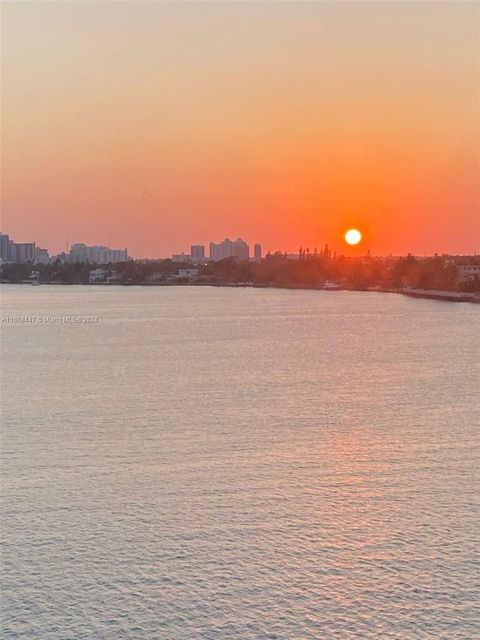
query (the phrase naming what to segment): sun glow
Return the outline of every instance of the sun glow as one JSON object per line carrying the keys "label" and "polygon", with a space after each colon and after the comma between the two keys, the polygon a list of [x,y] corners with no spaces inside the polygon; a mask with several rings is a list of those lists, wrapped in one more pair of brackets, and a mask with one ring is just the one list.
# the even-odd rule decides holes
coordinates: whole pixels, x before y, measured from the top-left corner
{"label": "sun glow", "polygon": [[354,228],[350,229],[346,232],[344,237],[346,242],[350,245],[355,245],[359,244],[362,238],[362,235],[360,231]]}

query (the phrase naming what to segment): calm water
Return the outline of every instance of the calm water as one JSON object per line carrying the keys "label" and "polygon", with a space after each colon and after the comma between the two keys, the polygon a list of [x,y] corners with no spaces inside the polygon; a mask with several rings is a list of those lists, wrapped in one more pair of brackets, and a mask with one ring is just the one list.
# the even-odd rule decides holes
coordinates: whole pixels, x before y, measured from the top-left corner
{"label": "calm water", "polygon": [[98,324],[2,325],[3,638],[63,640],[332,639],[471,639],[480,637],[478,536],[479,518],[478,484],[479,446],[478,360],[480,308],[474,305],[415,300],[390,294],[174,287],[166,288],[7,286],[2,288],[2,316],[98,315]]}

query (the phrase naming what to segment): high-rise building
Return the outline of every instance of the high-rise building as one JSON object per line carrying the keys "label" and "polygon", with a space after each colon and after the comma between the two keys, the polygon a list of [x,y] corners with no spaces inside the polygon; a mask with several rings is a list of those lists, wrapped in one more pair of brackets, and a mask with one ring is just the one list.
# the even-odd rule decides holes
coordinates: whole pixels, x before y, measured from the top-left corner
{"label": "high-rise building", "polygon": [[260,261],[262,257],[262,251],[261,244],[257,243],[254,246],[254,257],[256,261]]}
{"label": "high-rise building", "polygon": [[36,246],[35,255],[35,264],[49,264],[50,260],[48,250],[37,247]]}
{"label": "high-rise building", "polygon": [[78,263],[83,262],[89,262],[88,247],[83,243],[74,243],[70,248],[69,254],[67,256],[68,262]]}
{"label": "high-rise building", "polygon": [[35,242],[31,243],[14,243],[14,263],[24,263],[30,261],[34,262],[35,256]]}
{"label": "high-rise building", "polygon": [[10,239],[8,234],[4,234],[0,233],[0,262],[4,263],[5,262],[11,262],[11,246],[12,242]]}
{"label": "high-rise building", "polygon": [[8,234],[0,234],[0,262],[5,263],[21,263],[34,260],[35,254],[35,243],[16,243],[10,239]]}
{"label": "high-rise building", "polygon": [[15,245],[14,241],[10,239],[9,242],[7,256],[8,254],[8,261],[10,262],[14,262],[15,260]]}
{"label": "high-rise building", "polygon": [[233,255],[238,258],[242,260],[249,260],[249,245],[245,241],[239,238],[233,243]]}
{"label": "high-rise building", "polygon": [[205,258],[205,249],[204,245],[192,245],[191,248],[190,257],[193,263],[194,262],[199,261],[203,261]]}
{"label": "high-rise building", "polygon": [[226,258],[233,257],[243,260],[248,260],[249,256],[249,245],[239,237],[236,241],[232,241],[227,237],[223,242],[218,244],[214,243],[210,243],[210,259],[213,261],[218,261]]}
{"label": "high-rise building", "polygon": [[218,261],[224,258],[223,251],[223,242],[222,244],[218,244],[211,242],[210,245],[210,250],[209,257],[210,255],[210,260],[214,261]]}
{"label": "high-rise building", "polygon": [[126,248],[124,249],[111,249],[111,258],[110,262],[113,263],[126,262],[128,259],[128,253]]}
{"label": "high-rise building", "polygon": [[109,247],[101,246],[88,246],[83,243],[76,243],[72,245],[69,253],[66,257],[66,261],[73,263],[86,262],[100,264],[104,264],[124,262],[128,260],[128,254],[127,249],[110,249]]}

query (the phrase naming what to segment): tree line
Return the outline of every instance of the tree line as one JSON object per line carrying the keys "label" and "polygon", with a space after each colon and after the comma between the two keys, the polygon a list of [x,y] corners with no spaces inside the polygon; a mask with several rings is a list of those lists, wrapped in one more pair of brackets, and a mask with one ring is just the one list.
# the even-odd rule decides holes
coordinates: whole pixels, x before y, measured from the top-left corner
{"label": "tree line", "polygon": [[[86,263],[62,263],[58,261],[48,265],[16,264],[3,265],[1,273],[2,281],[16,283],[28,280],[34,270],[39,273],[40,282],[56,282],[66,284],[88,284],[91,270],[100,267],[110,275],[114,272],[120,275],[120,282],[124,284],[143,284],[168,282],[169,277],[178,273],[179,268],[198,268],[197,283],[213,284],[250,283],[260,286],[303,288],[321,287],[325,281],[335,282],[346,288],[357,289],[377,288],[391,290],[396,290],[406,287],[416,287],[426,289],[480,291],[480,280],[465,282],[459,281],[454,259],[444,256],[436,256],[420,259],[412,255],[387,258],[349,258],[344,256],[334,257],[323,252],[317,255],[302,254],[302,259],[294,259],[278,251],[257,262],[229,258],[216,262],[207,262],[200,265],[175,263],[168,259],[157,261],[130,261],[113,265],[101,265]],[[462,258],[462,263],[480,263],[479,257]]]}

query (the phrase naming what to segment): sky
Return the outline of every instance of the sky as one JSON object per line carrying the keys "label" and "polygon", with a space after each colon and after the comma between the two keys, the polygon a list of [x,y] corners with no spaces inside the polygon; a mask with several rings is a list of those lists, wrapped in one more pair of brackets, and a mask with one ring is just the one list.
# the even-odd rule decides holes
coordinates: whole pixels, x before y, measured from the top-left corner
{"label": "sky", "polygon": [[[297,251],[299,247],[329,246],[343,253],[369,250],[376,255],[470,253],[480,250],[479,169],[479,5],[474,2],[360,2],[162,2],[49,1],[2,2],[2,159],[1,230],[18,241],[34,241],[54,254],[73,242],[127,247],[133,257],[160,257],[189,250],[190,245],[242,236],[249,243],[261,242],[265,250]],[[360,248],[348,249],[341,238],[348,227],[358,227],[365,236]]]}

